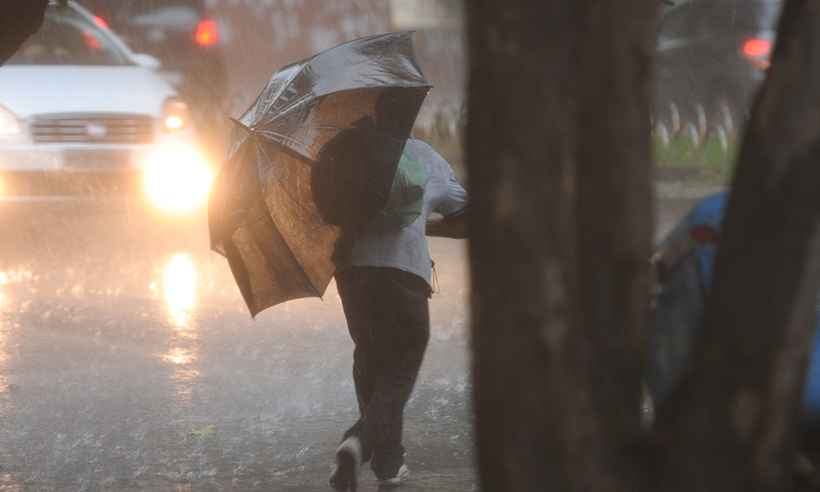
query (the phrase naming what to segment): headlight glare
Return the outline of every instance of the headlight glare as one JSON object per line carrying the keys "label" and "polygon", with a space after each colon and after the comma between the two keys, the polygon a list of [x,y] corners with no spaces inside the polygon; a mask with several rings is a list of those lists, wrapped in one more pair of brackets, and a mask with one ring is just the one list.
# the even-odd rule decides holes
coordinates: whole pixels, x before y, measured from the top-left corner
{"label": "headlight glare", "polygon": [[22,125],[16,116],[10,111],[2,106],[0,106],[0,138],[5,137],[12,137],[20,135],[22,132]]}
{"label": "headlight glare", "polygon": [[163,130],[170,133],[182,131],[188,129],[190,125],[190,116],[187,104],[177,99],[169,99],[164,106],[162,122]]}
{"label": "headlight glare", "polygon": [[189,212],[204,204],[207,200],[213,179],[213,172],[204,157],[191,145],[180,143],[162,145],[147,156],[144,168],[144,189],[149,199],[154,206],[163,211],[174,214]]}

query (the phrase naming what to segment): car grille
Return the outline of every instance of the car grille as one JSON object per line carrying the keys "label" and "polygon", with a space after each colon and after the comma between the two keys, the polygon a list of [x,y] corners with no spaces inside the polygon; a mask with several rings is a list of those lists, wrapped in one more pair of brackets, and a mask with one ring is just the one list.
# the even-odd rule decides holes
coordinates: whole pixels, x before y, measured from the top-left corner
{"label": "car grille", "polygon": [[138,115],[73,114],[38,115],[31,124],[32,137],[35,143],[86,143],[109,144],[143,144],[152,142],[154,137],[154,121],[150,116]]}

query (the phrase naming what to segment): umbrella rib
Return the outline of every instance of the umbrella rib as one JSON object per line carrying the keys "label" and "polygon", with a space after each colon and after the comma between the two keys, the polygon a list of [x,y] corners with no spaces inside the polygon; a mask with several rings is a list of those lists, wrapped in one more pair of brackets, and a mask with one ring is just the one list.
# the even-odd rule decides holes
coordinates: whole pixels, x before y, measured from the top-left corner
{"label": "umbrella rib", "polygon": [[[292,101],[288,107],[276,113],[276,117],[272,118],[271,121],[278,119],[279,115],[286,114],[295,108],[302,105],[306,101],[314,100],[317,96],[313,94],[305,94],[300,97]],[[278,96],[271,102],[270,107],[265,110],[270,111],[272,107],[277,101],[279,96]],[[291,81],[287,82],[290,83]]]}
{"label": "umbrella rib", "polygon": [[246,125],[240,120],[235,118],[230,117],[229,120],[241,128],[249,133],[252,133],[252,129],[250,128]]}
{"label": "umbrella rib", "polygon": [[321,94],[308,94],[293,101],[290,106],[277,113],[270,121],[275,121],[283,115],[286,115],[294,110],[299,109],[301,105],[307,101],[310,102],[333,95],[342,94],[351,92],[377,90],[394,89],[404,89],[413,90],[428,89],[428,92],[434,86],[422,78],[423,82],[419,82],[418,85],[400,86],[391,86],[387,85],[367,87],[359,87],[343,89]]}
{"label": "umbrella rib", "polygon": [[[298,75],[302,73],[305,67],[305,64],[301,64],[298,70],[294,71],[292,76],[283,82],[279,90],[271,101],[271,103],[275,102]],[[268,82],[263,90],[252,105],[243,113],[240,119],[255,111],[260,101],[265,93],[265,89],[269,88],[272,81],[268,81]]]}
{"label": "umbrella rib", "polygon": [[[284,91],[309,65],[314,59],[336,49],[350,45],[379,38],[397,35],[402,36],[411,35],[416,31],[403,31],[395,33],[373,35],[349,41],[297,63],[299,67],[287,80],[282,83],[280,89],[271,102],[275,102]],[[345,89],[324,94],[306,94],[294,101],[291,107],[280,113],[281,114],[286,113],[304,101],[310,99],[317,97],[323,97],[337,93],[358,90],[365,90],[373,88],[383,88],[386,86],[377,86],[373,87],[364,87]],[[434,87],[424,77],[422,73],[418,73],[419,77],[425,83],[418,86],[409,86],[404,88],[421,88],[425,87],[430,88]],[[249,113],[255,108],[262,97],[261,93],[256,101],[243,115],[243,117]],[[283,70],[288,69],[286,66]]]}
{"label": "umbrella rib", "polygon": [[[270,130],[263,130],[253,129],[253,134],[282,138],[283,144],[291,142],[298,144],[298,139]],[[286,109],[276,114],[276,116],[269,121],[272,123],[288,115],[289,113],[301,108],[300,106],[311,98],[300,98]],[[383,90],[389,87],[363,87],[347,89],[331,92],[327,94],[322,94],[322,98],[333,95],[351,92],[375,90]],[[307,155],[303,146],[297,145],[291,146],[283,145],[290,148],[306,159],[313,161],[313,157]],[[417,86],[403,87],[397,87],[401,88],[417,90],[426,89],[429,91],[433,86],[425,81],[425,83]]]}
{"label": "umbrella rib", "polygon": [[[297,139],[278,132],[261,130],[256,132],[258,135],[262,135],[271,138],[278,138],[282,140],[282,142],[274,142],[279,144],[285,145],[293,150],[298,152],[300,157],[306,158],[310,160],[314,160],[301,152],[303,146],[297,144],[301,143]],[[287,146],[288,143],[293,144],[293,147]]]}

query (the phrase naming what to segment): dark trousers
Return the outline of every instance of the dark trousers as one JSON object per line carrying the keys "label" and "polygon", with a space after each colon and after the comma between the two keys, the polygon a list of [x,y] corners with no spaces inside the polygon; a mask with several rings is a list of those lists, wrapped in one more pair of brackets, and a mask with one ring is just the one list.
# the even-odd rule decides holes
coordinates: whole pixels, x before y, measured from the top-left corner
{"label": "dark trousers", "polygon": [[344,438],[357,435],[362,442],[364,462],[372,459],[371,467],[379,479],[393,478],[403,463],[404,449],[402,445],[403,412],[414,386],[429,338],[429,287],[423,278],[393,268],[354,267],[338,273],[336,279],[350,334],[355,344],[353,374],[361,417],[345,434]]}

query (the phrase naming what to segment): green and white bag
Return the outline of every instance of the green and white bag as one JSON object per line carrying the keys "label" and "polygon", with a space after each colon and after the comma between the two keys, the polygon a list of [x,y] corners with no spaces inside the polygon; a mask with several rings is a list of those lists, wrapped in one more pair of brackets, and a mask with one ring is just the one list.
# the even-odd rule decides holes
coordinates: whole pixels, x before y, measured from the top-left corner
{"label": "green and white bag", "polygon": [[386,205],[379,215],[380,220],[386,227],[397,228],[403,228],[415,222],[422,214],[424,203],[424,191],[429,180],[429,176],[426,166],[412,155],[405,147],[396,171]]}

